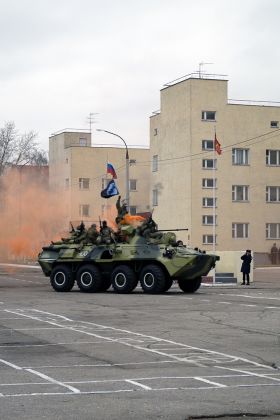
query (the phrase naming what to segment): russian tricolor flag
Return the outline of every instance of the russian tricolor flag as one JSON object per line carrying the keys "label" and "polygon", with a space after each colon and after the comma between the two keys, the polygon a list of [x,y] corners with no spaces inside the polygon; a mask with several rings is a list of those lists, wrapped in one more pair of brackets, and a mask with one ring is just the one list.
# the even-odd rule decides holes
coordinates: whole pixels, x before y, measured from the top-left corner
{"label": "russian tricolor flag", "polygon": [[112,175],[113,179],[117,179],[117,175],[112,164],[111,163],[107,163],[107,173]]}

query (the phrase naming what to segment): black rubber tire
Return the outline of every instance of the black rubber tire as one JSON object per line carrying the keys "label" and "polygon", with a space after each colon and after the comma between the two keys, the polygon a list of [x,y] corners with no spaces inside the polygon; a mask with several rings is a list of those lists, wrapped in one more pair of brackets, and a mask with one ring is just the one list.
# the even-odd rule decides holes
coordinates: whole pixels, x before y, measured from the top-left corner
{"label": "black rubber tire", "polygon": [[147,293],[161,293],[165,291],[166,283],[166,276],[164,270],[160,267],[156,265],[152,264],[150,264],[143,268],[140,274],[140,280],[141,286],[144,292]]}
{"label": "black rubber tire", "polygon": [[193,293],[197,291],[201,285],[201,281],[202,281],[201,277],[197,277],[197,278],[190,280],[184,280],[180,279],[178,280],[178,284],[181,290],[186,293]]}
{"label": "black rubber tire", "polygon": [[75,283],[74,275],[73,274],[70,267],[69,267],[65,265],[57,265],[52,271],[50,277],[50,281],[51,285],[55,291],[60,292],[69,292],[73,287]]}
{"label": "black rubber tire", "polygon": [[129,267],[125,265],[121,265],[116,267],[113,271],[111,275],[111,280],[112,286],[115,292],[120,293],[129,293],[133,291],[137,285],[138,281],[137,277],[133,270]]}
{"label": "black rubber tire", "polygon": [[99,292],[102,284],[102,277],[99,268],[93,265],[86,265],[81,267],[80,267],[77,273],[77,284],[81,292],[90,293]]}
{"label": "black rubber tire", "polygon": [[102,280],[101,287],[100,286],[99,292],[103,292],[107,291],[110,288],[111,284],[111,279],[106,277],[102,276]]}
{"label": "black rubber tire", "polygon": [[166,278],[166,282],[163,292],[167,292],[171,287],[173,283],[173,278],[172,280],[169,276],[169,278]]}

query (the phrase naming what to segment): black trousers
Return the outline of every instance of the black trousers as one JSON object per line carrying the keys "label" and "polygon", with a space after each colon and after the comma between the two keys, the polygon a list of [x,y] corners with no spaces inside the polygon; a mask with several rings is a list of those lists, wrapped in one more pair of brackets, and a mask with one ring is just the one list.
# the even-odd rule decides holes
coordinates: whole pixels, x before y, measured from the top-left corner
{"label": "black trousers", "polygon": [[244,273],[243,271],[243,283],[245,283],[245,276],[248,284],[250,280],[250,274],[248,273]]}

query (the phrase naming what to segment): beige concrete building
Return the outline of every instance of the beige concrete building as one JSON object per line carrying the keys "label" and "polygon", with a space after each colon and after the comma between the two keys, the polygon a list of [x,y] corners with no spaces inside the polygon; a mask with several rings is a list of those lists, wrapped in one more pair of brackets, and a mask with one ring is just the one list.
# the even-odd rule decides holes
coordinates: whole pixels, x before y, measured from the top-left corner
{"label": "beige concrete building", "polygon": [[[249,103],[245,101],[229,101],[227,92],[228,81],[221,78],[198,78],[194,75],[167,85],[160,91],[160,110],[150,118],[150,138],[152,169],[151,200],[155,218],[160,228],[189,228],[188,233],[179,235],[188,243],[208,251],[214,250],[243,250],[248,248],[258,252],[269,252],[274,242],[280,247],[280,109],[279,103]],[[214,151],[215,130],[222,149],[221,155]]]}
{"label": "beige concrete building", "polygon": [[[112,224],[116,216],[115,204],[118,196],[107,199],[103,198],[99,195],[113,177],[107,173],[107,163],[111,163],[117,174],[116,184],[122,199],[126,198],[126,152],[124,147],[100,147],[92,146],[91,139],[91,133],[83,130],[64,130],[51,136],[49,140],[49,175],[51,188],[61,192],[67,211],[67,215],[65,223],[68,227],[68,222],[79,223],[82,219],[87,227],[93,222],[98,222],[99,218],[106,219]],[[130,210],[131,214],[150,211],[149,200],[150,176],[149,170],[143,175],[143,167],[141,163],[149,161],[149,150],[142,148],[128,148],[130,165],[129,166],[129,186]]]}

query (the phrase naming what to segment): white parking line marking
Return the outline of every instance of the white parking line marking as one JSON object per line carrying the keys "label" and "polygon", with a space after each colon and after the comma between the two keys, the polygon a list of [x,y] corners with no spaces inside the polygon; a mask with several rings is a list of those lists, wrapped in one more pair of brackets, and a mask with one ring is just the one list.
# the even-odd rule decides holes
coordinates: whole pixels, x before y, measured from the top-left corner
{"label": "white parking line marking", "polygon": [[226,385],[211,381],[208,380],[204,378],[200,377],[194,377],[195,380],[196,378],[196,380],[204,382],[212,385],[217,386],[220,388],[224,388],[228,387]]}
{"label": "white parking line marking", "polygon": [[60,386],[68,388],[71,391],[75,393],[80,393],[80,390],[76,388],[59,381],[55,380],[55,379],[50,377],[35,370],[31,369],[26,369],[26,371],[27,371],[42,378],[43,379],[47,380],[47,381]]}
{"label": "white parking line marking", "polygon": [[0,359],[0,363],[1,362],[6,365],[13,368],[14,369],[18,370],[22,370],[22,368],[14,364],[9,362],[2,359]]}
{"label": "white parking line marking", "polygon": [[142,384],[136,381],[127,379],[126,381],[125,379],[126,382],[137,386],[142,388],[146,390],[152,390],[152,388],[148,386]]}
{"label": "white parking line marking", "polygon": [[218,303],[230,305],[233,303],[231,302],[223,301],[219,301]]}
{"label": "white parking line marking", "polygon": [[[258,377],[268,379],[268,376],[265,374],[259,374],[255,372],[252,372],[241,369],[229,368],[228,367],[216,366],[217,368],[224,369],[236,372],[238,372],[249,375],[250,376]],[[272,379],[270,380],[280,382],[280,378],[274,378],[270,376],[269,375],[269,379]]]}
{"label": "white parking line marking", "polygon": [[240,304],[240,306],[252,307],[256,307],[258,305],[252,304]]}
{"label": "white parking line marking", "polygon": [[280,302],[280,296],[279,298],[275,297],[258,296],[254,296],[242,294],[229,294],[221,293],[218,295],[223,296],[232,296],[252,299],[260,299],[275,300],[279,300]]}

